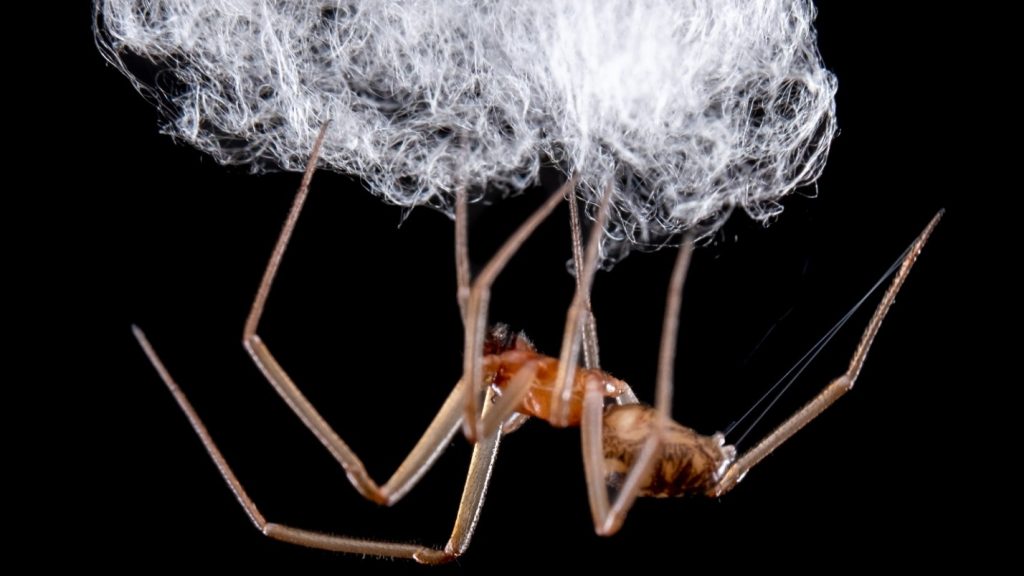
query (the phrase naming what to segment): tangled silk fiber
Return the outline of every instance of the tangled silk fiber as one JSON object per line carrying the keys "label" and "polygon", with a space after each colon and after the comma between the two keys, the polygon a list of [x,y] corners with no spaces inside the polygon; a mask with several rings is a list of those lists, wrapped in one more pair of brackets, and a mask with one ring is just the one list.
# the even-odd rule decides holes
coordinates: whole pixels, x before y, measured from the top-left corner
{"label": "tangled silk fiber", "polygon": [[[101,49],[166,116],[166,131],[224,162],[301,171],[321,124],[332,120],[321,157],[326,167],[361,178],[374,194],[402,206],[430,205],[450,213],[455,190],[462,186],[473,198],[518,191],[534,183],[543,164],[580,177],[579,193],[593,208],[607,189],[613,194],[613,213],[605,235],[605,258],[615,260],[634,246],[655,247],[685,228],[708,234],[737,206],[759,219],[780,211],[778,200],[794,188],[813,182],[822,170],[834,132],[835,79],[823,66],[812,25],[815,10],[808,0],[602,0],[587,1],[474,0],[99,0],[96,5],[96,36]],[[140,61],[158,72],[147,79],[138,71]]]}

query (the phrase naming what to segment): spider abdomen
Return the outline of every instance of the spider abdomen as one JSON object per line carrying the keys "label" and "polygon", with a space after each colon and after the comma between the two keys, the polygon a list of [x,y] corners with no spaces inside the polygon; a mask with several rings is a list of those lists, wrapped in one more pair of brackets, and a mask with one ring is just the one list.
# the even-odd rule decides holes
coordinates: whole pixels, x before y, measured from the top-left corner
{"label": "spider abdomen", "polygon": [[[713,493],[721,475],[735,457],[735,448],[724,444],[724,438],[719,434],[704,436],[669,419],[662,431],[662,438],[651,472],[642,480],[639,495],[651,497],[666,497]],[[604,415],[603,440],[605,463],[607,472],[606,481],[611,488],[619,488],[647,441],[655,431],[657,412],[653,407],[641,404],[609,406]]]}

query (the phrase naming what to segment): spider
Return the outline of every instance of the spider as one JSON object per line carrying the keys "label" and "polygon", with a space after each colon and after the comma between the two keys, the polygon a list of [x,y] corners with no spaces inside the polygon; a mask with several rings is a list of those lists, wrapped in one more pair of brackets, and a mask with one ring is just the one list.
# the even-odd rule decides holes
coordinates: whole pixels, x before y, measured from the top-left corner
{"label": "spider", "polygon": [[527,338],[501,325],[487,327],[490,287],[511,257],[565,196],[571,198],[575,181],[571,178],[521,225],[471,282],[468,261],[465,195],[456,194],[456,243],[457,296],[465,330],[464,376],[459,380],[420,439],[387,481],[381,485],[368,474],[360,459],[320,415],[270,353],[257,331],[273,281],[306,199],[326,130],[326,124],[314,145],[299,189],[262,279],[243,331],[243,344],[258,367],[289,406],[343,467],[350,482],[363,497],[385,506],[398,502],[418,483],[460,429],[475,444],[451,537],[443,548],[327,534],[267,521],[244,489],[197,414],[139,327],[132,327],[137,340],[192,425],[218,469],[253,524],[267,537],[299,545],[341,552],[410,559],[427,564],[445,563],[465,553],[471,541],[501,439],[533,416],[559,427],[580,426],[587,490],[595,531],[602,536],[618,532],[636,498],[694,495],[717,497],[729,492],[759,462],[853,387],[882,321],[943,212],[935,215],[907,252],[867,326],[845,372],[751,448],[740,454],[718,434],[703,436],[671,419],[673,368],[682,288],[693,249],[692,238],[683,241],[673,268],[664,315],[654,406],[641,403],[628,384],[599,369],[595,326],[589,300],[597,259],[599,236],[608,213],[610,194],[606,193],[584,251],[576,202],[569,201],[577,287],[567,317],[560,358],[541,355]]}

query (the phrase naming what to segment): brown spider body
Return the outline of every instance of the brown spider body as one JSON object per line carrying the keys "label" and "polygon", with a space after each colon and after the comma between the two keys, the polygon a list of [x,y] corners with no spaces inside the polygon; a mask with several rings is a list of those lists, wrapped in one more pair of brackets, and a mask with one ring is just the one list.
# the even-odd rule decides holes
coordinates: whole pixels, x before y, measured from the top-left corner
{"label": "brown spider body", "polygon": [[[650,474],[640,482],[639,496],[670,497],[702,494],[713,495],[724,472],[735,458],[735,448],[724,444],[724,437],[720,434],[705,436],[670,419],[661,431],[662,439]],[[505,325],[499,324],[491,328],[485,343],[484,378],[500,394],[514,377],[528,366],[533,371],[517,412],[551,422],[551,397],[556,381],[559,359],[540,354],[524,334],[514,333]],[[620,405],[612,404],[605,409],[602,438],[608,486],[618,489],[648,439],[655,433],[656,409],[643,403]],[[617,398],[628,386],[602,370],[576,368],[569,407],[569,426],[581,425],[584,394],[588,385],[601,389],[606,397]]]}

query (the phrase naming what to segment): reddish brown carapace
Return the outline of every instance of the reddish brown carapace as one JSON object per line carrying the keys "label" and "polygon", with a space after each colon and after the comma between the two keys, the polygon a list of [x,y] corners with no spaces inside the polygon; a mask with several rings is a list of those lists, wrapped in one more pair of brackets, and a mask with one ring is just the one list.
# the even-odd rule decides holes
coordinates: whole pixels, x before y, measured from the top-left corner
{"label": "reddish brown carapace", "polygon": [[[499,324],[492,327],[485,342],[483,366],[485,381],[489,382],[499,394],[507,387],[512,377],[530,362],[536,366],[534,377],[517,412],[550,422],[552,393],[555,387],[559,364],[559,359],[540,354],[524,333],[514,333],[505,325]],[[580,426],[584,394],[588,385],[599,387],[605,396],[613,398],[621,395],[626,388],[625,383],[600,370],[578,368],[573,381],[569,406],[568,426]]]}

